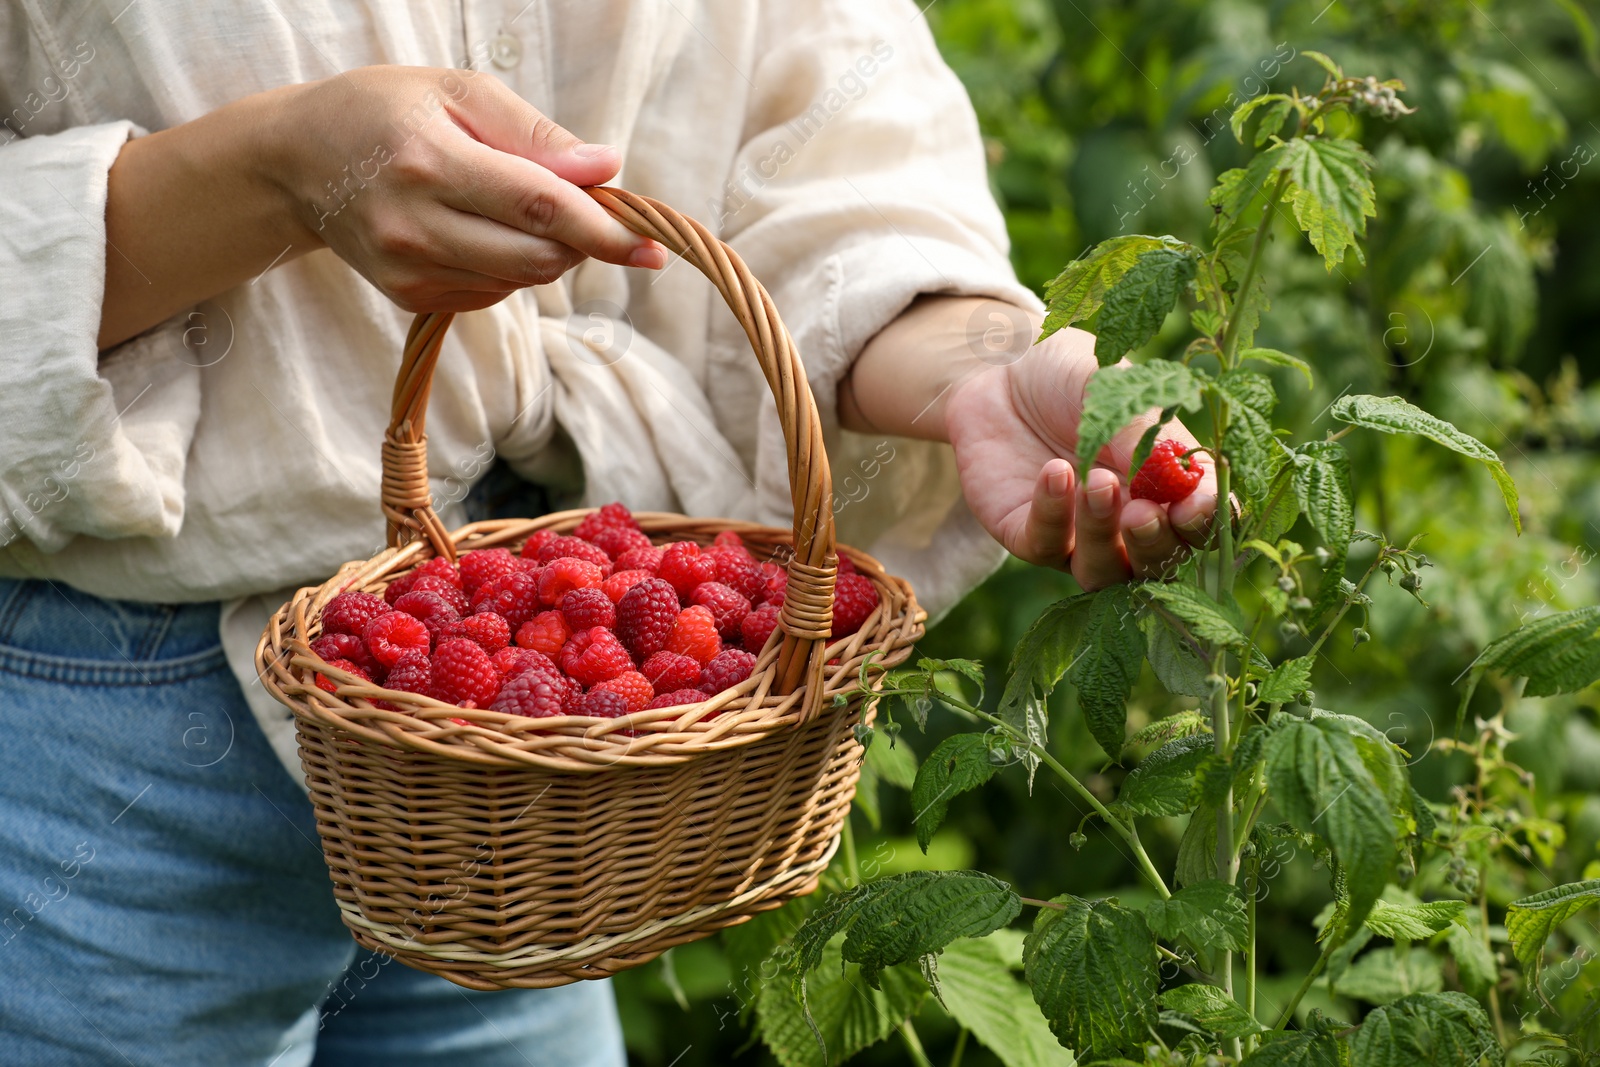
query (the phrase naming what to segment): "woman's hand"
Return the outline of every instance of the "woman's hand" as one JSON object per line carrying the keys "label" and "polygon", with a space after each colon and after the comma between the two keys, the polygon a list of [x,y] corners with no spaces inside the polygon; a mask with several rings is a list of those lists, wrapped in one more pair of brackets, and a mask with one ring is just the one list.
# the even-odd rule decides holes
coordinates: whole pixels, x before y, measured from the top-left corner
{"label": "woman's hand", "polygon": [[104,349],[304,252],[329,246],[399,306],[411,311],[464,311],[490,306],[518,288],[552,281],[587,256],[627,265],[660,269],[668,262],[665,248],[622,227],[578,187],[612,179],[621,164],[616,148],[584,144],[488,74],[427,68],[371,67],[245,97],[193,121],[128,142],[109,172],[107,276],[99,342]]}

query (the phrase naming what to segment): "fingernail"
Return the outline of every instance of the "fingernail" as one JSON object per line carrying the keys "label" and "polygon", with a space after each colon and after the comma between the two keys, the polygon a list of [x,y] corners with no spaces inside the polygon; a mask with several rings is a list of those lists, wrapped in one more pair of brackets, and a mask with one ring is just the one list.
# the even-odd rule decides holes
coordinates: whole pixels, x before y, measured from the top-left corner
{"label": "fingernail", "polygon": [[1064,466],[1059,470],[1051,473],[1047,478],[1047,489],[1052,496],[1058,497],[1065,497],[1068,493],[1070,488],[1071,476],[1070,468]]}
{"label": "fingernail", "polygon": [[1150,544],[1156,541],[1160,534],[1160,525],[1159,518],[1153,517],[1146,522],[1147,523],[1129,528],[1129,533],[1135,541],[1145,544]]}
{"label": "fingernail", "polygon": [[1190,502],[1195,511],[1194,517],[1179,527],[1186,532],[1195,533],[1203,531],[1209,524],[1210,518],[1215,508],[1216,495],[1208,493],[1191,495]]}
{"label": "fingernail", "polygon": [[667,262],[667,256],[665,250],[654,244],[640,246],[630,253],[629,262],[631,266],[658,270],[664,268]]}
{"label": "fingernail", "polygon": [[1089,489],[1086,494],[1089,511],[1095,518],[1102,519],[1109,518],[1113,510],[1117,493],[1117,485],[1112,483]]}
{"label": "fingernail", "polygon": [[596,158],[617,151],[613,146],[605,144],[583,143],[577,145],[571,150],[573,155],[586,159]]}

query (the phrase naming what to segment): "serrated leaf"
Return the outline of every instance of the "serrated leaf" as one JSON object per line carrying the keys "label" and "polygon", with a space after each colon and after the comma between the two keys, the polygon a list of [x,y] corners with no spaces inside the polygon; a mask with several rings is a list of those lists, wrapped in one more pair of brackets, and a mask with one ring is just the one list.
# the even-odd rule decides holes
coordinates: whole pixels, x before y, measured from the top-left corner
{"label": "serrated leaf", "polygon": [[1278,465],[1277,457],[1280,450],[1272,430],[1271,417],[1277,398],[1270,379],[1258,372],[1236,368],[1225,372],[1206,388],[1206,394],[1226,404],[1229,414],[1223,445],[1246,496],[1252,502],[1262,501]]}
{"label": "serrated leaf", "polygon": [[1344,76],[1342,70],[1329,56],[1322,52],[1314,50],[1301,50],[1300,55],[1313,61],[1332,77],[1338,80]]}
{"label": "serrated leaf", "polygon": [[1216,878],[1217,808],[1202,801],[1191,814],[1180,842],[1175,869],[1176,880],[1182,886],[1191,886]]}
{"label": "serrated leaf", "polygon": [[1218,987],[1195,982],[1164,991],[1160,996],[1160,1002],[1164,1007],[1190,1015],[1207,1030],[1224,1039],[1262,1033],[1266,1029],[1246,1011],[1240,1004]]}
{"label": "serrated leaf", "polygon": [[1213,738],[1208,734],[1195,734],[1167,742],[1148,756],[1124,779],[1116,801],[1117,805],[1134,815],[1153,816],[1179,815],[1193,810],[1199,799],[1195,774],[1199,767],[1214,750]]}
{"label": "serrated leaf", "polygon": [[1475,998],[1484,996],[1499,981],[1499,968],[1494,956],[1476,931],[1459,925],[1453,925],[1447,930],[1446,943],[1457,964],[1457,975],[1464,990]]}
{"label": "serrated leaf", "polygon": [[1162,360],[1132,366],[1102,368],[1091,377],[1087,386],[1080,420],[1077,447],[1080,479],[1085,482],[1101,451],[1124,426],[1152,408],[1194,410],[1201,401],[1200,380],[1185,364]]}
{"label": "serrated leaf", "polygon": [[1093,606],[1085,619],[1076,657],[1070,670],[1070,679],[1076,690],[1078,703],[1093,737],[1113,760],[1119,759],[1126,737],[1126,709],[1127,701],[1144,661],[1145,648],[1143,636],[1135,617],[1131,595],[1127,586],[1118,584],[1095,593]]}
{"label": "serrated leaf", "polygon": [[1318,137],[1297,137],[1285,143],[1277,168],[1289,171],[1292,188],[1289,199],[1297,221],[1326,261],[1329,270],[1342,260],[1347,247],[1354,247],[1358,258],[1365,262],[1360,247],[1354,244],[1354,237],[1365,233],[1365,218],[1375,215],[1375,192],[1370,174],[1374,160],[1358,142],[1342,138]]}
{"label": "serrated leaf", "polygon": [[[1006,724],[1038,746],[1046,745],[1048,730],[1048,712],[1046,700],[1070,666],[1082,632],[1083,624],[1094,604],[1094,594],[1083,594],[1053,603],[1036,619],[1017,646],[997,713]],[[1029,774],[1030,791],[1039,759],[1029,752],[1024,758]]]}
{"label": "serrated leaf", "polygon": [[1217,211],[1216,226],[1219,235],[1232,228],[1255,201],[1266,193],[1269,181],[1275,181],[1276,172],[1284,167],[1285,144],[1279,144],[1257,155],[1244,167],[1222,172],[1208,198],[1208,203]]}
{"label": "serrated leaf", "polygon": [[1053,900],[1063,908],[1041,908],[1024,947],[1025,974],[1034,997],[1060,1043],[1088,1057],[1103,1057],[1140,1046],[1156,1019],[1155,1003],[1159,982],[1157,944],[1142,918],[1111,900],[1089,901],[1065,894]]}
{"label": "serrated leaf", "polygon": [[1339,442],[1315,441],[1300,446],[1294,453],[1293,486],[1299,506],[1332,552],[1341,557],[1345,554],[1354,531],[1354,492],[1348,454]]}
{"label": "serrated leaf", "polygon": [[1296,1031],[1272,1031],[1262,1036],[1262,1047],[1241,1061],[1241,1067],[1349,1067],[1351,1060],[1348,1044],[1337,1035],[1345,1028],[1343,1024],[1324,1019],[1319,1010],[1313,1010],[1305,1026]]}
{"label": "serrated leaf", "polygon": [[893,967],[882,973],[878,989],[864,983],[856,966],[842,966],[839,945],[827,945],[820,958],[821,968],[806,980],[807,996],[804,1004],[787,981],[768,981],[761,986],[756,999],[756,1031],[782,1067],[820,1067],[839,1063],[894,1033],[901,1022],[915,1012],[926,996],[926,987],[914,966]]}
{"label": "serrated leaf", "polygon": [[1200,697],[1206,696],[1205,678],[1210,672],[1210,668],[1191,647],[1185,637],[1174,630],[1166,618],[1152,612],[1141,618],[1140,623],[1146,639],[1146,655],[1155,675],[1170,694]]}
{"label": "serrated leaf", "polygon": [[1276,349],[1255,347],[1246,349],[1240,352],[1239,357],[1242,361],[1255,361],[1295,369],[1305,376],[1308,386],[1314,384],[1313,372],[1309,364],[1303,360]]}
{"label": "serrated leaf", "polygon": [[1045,296],[1047,314],[1038,340],[1042,340],[1062,328],[1092,317],[1100,308],[1108,291],[1138,260],[1143,253],[1165,247],[1165,239],[1141,235],[1125,235],[1103,241],[1083,257],[1067,265],[1060,274],[1046,285]]}
{"label": "serrated leaf", "polygon": [[1461,917],[1467,905],[1462,900],[1445,900],[1416,904],[1394,904],[1379,898],[1365,920],[1367,926],[1377,934],[1399,941],[1412,941],[1423,940],[1449,927]]}
{"label": "serrated leaf", "polygon": [[940,973],[946,1011],[1008,1067],[1071,1067],[1076,1062],[1071,1052],[1059,1045],[1026,985],[1013,976],[1001,947],[992,936],[979,939],[964,939],[951,944],[941,956]]}
{"label": "serrated leaf", "polygon": [[1203,590],[1187,583],[1145,583],[1138,586],[1139,592],[1156,602],[1160,608],[1180,620],[1195,638],[1216,645],[1231,647],[1242,647],[1247,643],[1242,631],[1242,620],[1238,619],[1236,607],[1225,607]]}
{"label": "serrated leaf", "polygon": [[1528,679],[1524,694],[1530,697],[1576,692],[1600,680],[1600,606],[1591,606],[1537,618],[1490,643],[1474,662],[1475,669],[1492,671],[1508,677],[1524,677]]}
{"label": "serrated leaf", "polygon": [[1443,988],[1443,972],[1439,959],[1430,953],[1419,951],[1400,952],[1393,948],[1385,947],[1370,950],[1359,958],[1329,987],[1339,995],[1356,998],[1376,1004],[1387,1004],[1412,994],[1438,992]]}
{"label": "serrated leaf", "polygon": [[1254,97],[1236,109],[1230,119],[1230,127],[1235,138],[1239,143],[1244,144],[1244,131],[1249,118],[1258,110],[1265,108],[1253,144],[1260,145],[1277,132],[1293,105],[1292,98],[1280,93],[1270,93]]}
{"label": "serrated leaf", "polygon": [[1143,252],[1133,265],[1107,290],[1096,324],[1095,356],[1102,367],[1113,364],[1154,337],[1176,302],[1181,291],[1195,276],[1194,254],[1185,246],[1165,246]]}
{"label": "serrated leaf", "polygon": [[917,842],[925,854],[934,834],[945,818],[949,800],[960,793],[976,788],[987,782],[999,768],[990,760],[988,742],[983,734],[963,733],[951,736],[939,744],[917,772],[911,796]]}
{"label": "serrated leaf", "polygon": [[1349,899],[1349,920],[1352,928],[1363,921],[1392,875],[1398,839],[1388,797],[1366,764],[1352,734],[1352,725],[1330,716],[1308,720],[1286,717],[1276,717],[1264,751],[1270,793],[1292,825],[1327,840],[1339,862]]}
{"label": "serrated leaf", "polygon": [[1307,656],[1286,661],[1277,665],[1258,687],[1258,699],[1265,704],[1285,704],[1294,700],[1309,687],[1311,673],[1316,657]]}
{"label": "serrated leaf", "polygon": [[1521,529],[1517,491],[1498,455],[1486,445],[1447,422],[1397,397],[1383,397],[1368,395],[1349,395],[1336,400],[1331,409],[1333,417],[1343,422],[1392,434],[1416,434],[1485,464],[1496,482],[1518,533]]}
{"label": "serrated leaf", "polygon": [[1557,886],[1512,902],[1507,909],[1505,924],[1516,957],[1525,972],[1535,977],[1538,973],[1544,945],[1554,928],[1587,907],[1600,903],[1600,878]]}
{"label": "serrated leaf", "polygon": [[1206,879],[1181,888],[1167,900],[1155,899],[1144,910],[1146,921],[1156,935],[1170,942],[1185,936],[1197,947],[1217,947],[1243,952],[1250,940],[1245,896],[1238,887],[1216,879]]}
{"label": "serrated leaf", "polygon": [[1368,1014],[1352,1039],[1352,1059],[1363,1067],[1411,1067],[1425,1063],[1433,1067],[1501,1067],[1506,1059],[1486,1013],[1474,1000],[1458,992],[1430,992],[1408,996]]}

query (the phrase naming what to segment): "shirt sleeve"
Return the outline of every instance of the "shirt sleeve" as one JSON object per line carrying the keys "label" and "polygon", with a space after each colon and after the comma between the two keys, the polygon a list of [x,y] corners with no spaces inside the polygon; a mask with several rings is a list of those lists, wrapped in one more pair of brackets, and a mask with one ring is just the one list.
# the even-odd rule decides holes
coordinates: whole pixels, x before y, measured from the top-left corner
{"label": "shirt sleeve", "polygon": [[57,134],[16,139],[0,147],[0,292],[0,455],[0,549],[25,540],[40,552],[58,551],[80,533],[104,538],[175,535],[183,517],[183,464],[198,420],[198,359],[184,359],[182,319],[169,322],[100,357],[97,346],[108,249],[105,222],[108,171],[125,143],[142,132],[130,122],[123,121],[72,128]]}
{"label": "shirt sleeve", "polygon": [[[861,546],[912,582],[925,606],[937,616],[996,567],[1005,554],[965,509],[948,446],[842,432],[836,422],[837,384],[866,343],[923,293],[992,297],[1042,311],[1037,297],[1014,278],[1003,219],[987,183],[984,150],[974,111],[962,85],[941,58],[919,10],[909,2],[863,3],[858,0],[814,0],[806,3],[770,3],[764,8],[746,133],[725,190],[720,230],[770,290],[797,342],[827,431],[841,541]],[[770,523],[788,508],[781,435],[770,411],[757,440],[758,494]]]}

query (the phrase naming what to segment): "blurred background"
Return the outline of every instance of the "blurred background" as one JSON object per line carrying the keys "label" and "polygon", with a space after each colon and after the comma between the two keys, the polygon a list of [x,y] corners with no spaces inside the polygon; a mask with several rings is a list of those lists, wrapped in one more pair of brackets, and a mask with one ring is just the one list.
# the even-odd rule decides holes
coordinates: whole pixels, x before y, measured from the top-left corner
{"label": "blurred background", "polygon": [[[1403,78],[1416,114],[1392,124],[1368,118],[1359,135],[1378,160],[1378,209],[1365,268],[1351,258],[1331,274],[1300,240],[1274,240],[1268,251],[1274,306],[1258,342],[1303,356],[1317,368],[1318,385],[1282,375],[1277,423],[1301,439],[1327,430],[1326,407],[1341,391],[1407,395],[1498,449],[1522,492],[1525,533],[1515,536],[1489,477],[1446,451],[1398,437],[1352,436],[1361,528],[1419,542],[1433,563],[1423,590],[1431,611],[1397,589],[1375,583],[1370,645],[1335,656],[1314,681],[1319,706],[1368,718],[1411,752],[1418,789],[1440,805],[1477,780],[1473,759],[1434,743],[1454,734],[1462,672],[1485,643],[1531,616],[1595,603],[1600,565],[1600,345],[1600,58],[1591,4],[1570,0],[1319,0],[1297,3],[1241,0],[935,0],[925,13],[945,57],[970,90],[986,140],[993,188],[1006,213],[1018,275],[1037,289],[1090,244],[1123,231],[1203,239],[1211,214],[1204,197],[1216,175],[1246,157],[1226,127],[1231,108],[1264,91],[1317,88],[1322,74],[1299,54],[1311,48],[1333,55],[1349,74]],[[1081,850],[1067,842],[1087,810],[1042,776],[1030,798],[1024,776],[1014,769],[952,803],[948,821],[925,856],[911,839],[907,793],[880,781],[853,816],[858,855],[878,876],[921,867],[980,867],[1028,894],[1145,897],[1117,843],[1089,827]],[[1539,701],[1486,685],[1467,718],[1504,716],[1505,757],[1522,768],[1488,776],[1509,844],[1483,868],[1490,905],[1600,872],[1600,703],[1593,692]],[[616,982],[633,1060],[649,1066],[776,1062],[751,1030],[720,938],[686,947]],[[921,653],[983,660],[993,702],[1016,640],[1046,603],[1077,591],[1068,576],[1010,564],[929,633]],[[1302,857],[1284,866],[1262,911],[1266,997],[1281,971],[1303,971],[1315,956],[1311,920],[1327,901],[1326,875]],[[1502,1023],[1512,1033],[1595,1023],[1598,934],[1549,1012],[1507,1000]],[[1124,771],[1106,764],[1060,690],[1051,747],[1090,786],[1107,794]],[[957,1029],[930,999],[915,1021],[932,1062],[949,1063]],[[936,708],[923,735],[910,726],[900,742],[922,757],[961,723]],[[1177,706],[1147,674],[1131,708],[1133,728]],[[1171,867],[1182,820],[1152,824],[1148,845],[1160,868]],[[893,1038],[864,1051],[854,1063],[907,1063],[905,1045]],[[1356,1019],[1361,1008],[1314,992],[1306,1004]],[[1181,315],[1152,347],[1181,345]],[[968,1045],[962,1064],[997,1063],[984,1048]],[[1447,963],[1437,981],[1456,989]]]}

